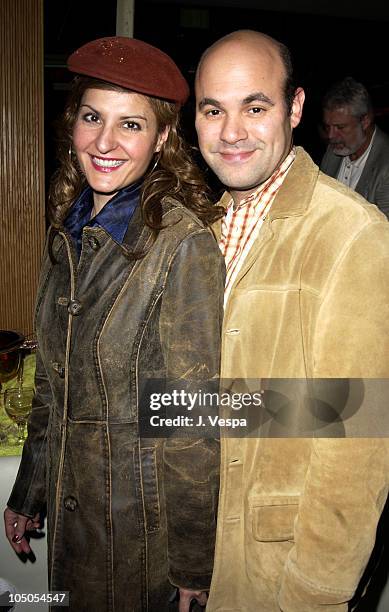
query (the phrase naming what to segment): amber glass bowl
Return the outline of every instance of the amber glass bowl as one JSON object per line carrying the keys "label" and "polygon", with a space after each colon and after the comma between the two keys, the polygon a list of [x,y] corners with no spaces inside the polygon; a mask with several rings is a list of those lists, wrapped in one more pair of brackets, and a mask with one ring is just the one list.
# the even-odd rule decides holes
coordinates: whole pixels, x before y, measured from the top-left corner
{"label": "amber glass bowl", "polygon": [[22,345],[25,339],[23,335],[17,332],[8,330],[0,330],[0,383],[6,382],[15,376],[16,376],[20,362],[20,351],[18,350]]}

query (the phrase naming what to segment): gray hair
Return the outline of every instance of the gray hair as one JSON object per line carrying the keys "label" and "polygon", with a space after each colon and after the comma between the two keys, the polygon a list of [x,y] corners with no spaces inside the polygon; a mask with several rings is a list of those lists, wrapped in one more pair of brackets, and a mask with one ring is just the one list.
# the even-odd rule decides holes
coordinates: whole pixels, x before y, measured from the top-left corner
{"label": "gray hair", "polygon": [[349,106],[351,110],[352,115],[359,118],[372,113],[373,109],[370,96],[366,88],[360,83],[355,80],[351,77],[347,77],[336,83],[328,90],[323,99],[323,108],[327,110],[333,110],[340,107]]}

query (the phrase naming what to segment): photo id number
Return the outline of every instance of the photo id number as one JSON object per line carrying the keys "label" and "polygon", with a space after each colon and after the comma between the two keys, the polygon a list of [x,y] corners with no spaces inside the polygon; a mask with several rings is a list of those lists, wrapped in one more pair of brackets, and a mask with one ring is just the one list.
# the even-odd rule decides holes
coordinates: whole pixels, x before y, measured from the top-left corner
{"label": "photo id number", "polygon": [[52,591],[44,593],[13,593],[7,592],[0,596],[0,606],[22,603],[26,604],[41,603],[54,604],[58,606],[69,606],[69,591],[64,592],[56,591]]}

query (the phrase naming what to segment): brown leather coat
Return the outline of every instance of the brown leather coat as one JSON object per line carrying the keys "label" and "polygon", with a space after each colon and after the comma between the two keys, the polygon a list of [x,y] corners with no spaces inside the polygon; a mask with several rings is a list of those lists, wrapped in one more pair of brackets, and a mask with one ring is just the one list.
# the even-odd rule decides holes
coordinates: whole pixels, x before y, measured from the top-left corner
{"label": "brown leather coat", "polygon": [[70,591],[71,611],[164,611],[173,585],[203,589],[209,587],[212,570],[218,476],[218,442],[214,440],[143,438],[139,436],[138,396],[140,383],[146,378],[203,380],[218,375],[223,286],[223,261],[211,231],[204,228],[194,215],[173,201],[165,206],[162,231],[145,257],[136,261],[128,257],[129,250],[141,250],[151,238],[138,213],[132,218],[123,244],[118,244],[100,227],[84,228],[81,258],[78,263],[73,246],[65,231],[54,232],[52,245],[53,263],[46,251],[37,300],[36,324],[39,347],[37,362],[37,393],[20,470],[8,504],[14,511],[32,516],[48,501],[49,588]]}

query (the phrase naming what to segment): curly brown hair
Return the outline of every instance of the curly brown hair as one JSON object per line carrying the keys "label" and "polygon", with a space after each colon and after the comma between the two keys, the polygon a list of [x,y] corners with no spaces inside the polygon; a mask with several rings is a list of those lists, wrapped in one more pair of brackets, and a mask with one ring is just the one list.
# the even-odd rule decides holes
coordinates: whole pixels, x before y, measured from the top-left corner
{"label": "curly brown hair", "polygon": [[[174,103],[145,95],[156,117],[158,133],[162,132],[168,126],[170,130],[166,141],[154,160],[144,178],[141,195],[141,210],[145,224],[152,229],[155,238],[162,227],[162,203],[165,198],[172,197],[186,207],[194,212],[205,225],[209,225],[222,216],[224,212],[222,208],[212,204],[209,191],[202,173],[194,161],[189,147],[181,137],[179,123],[179,107]],[[53,228],[61,228],[70,208],[87,183],[79,167],[76,156],[72,149],[72,133],[84,92],[90,88],[126,92],[126,89],[98,79],[77,76],[74,80],[69,98],[63,114],[57,125],[57,154],[59,166],[52,179],[49,190],[49,219]]]}

